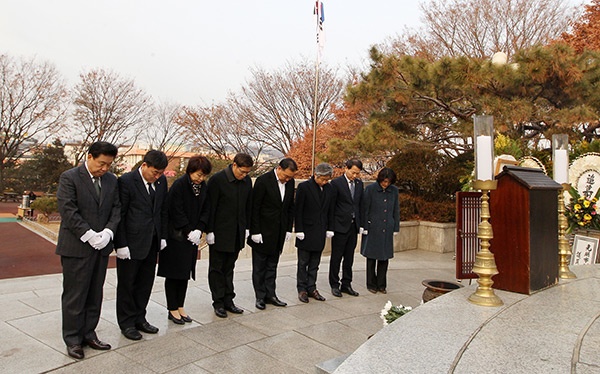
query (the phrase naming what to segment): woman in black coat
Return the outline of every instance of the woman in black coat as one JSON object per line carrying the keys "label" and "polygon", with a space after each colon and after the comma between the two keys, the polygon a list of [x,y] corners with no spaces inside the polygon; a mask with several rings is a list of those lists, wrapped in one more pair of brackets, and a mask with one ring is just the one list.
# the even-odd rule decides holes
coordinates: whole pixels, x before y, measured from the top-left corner
{"label": "woman in black coat", "polygon": [[168,319],[177,324],[182,324],[193,321],[185,311],[184,304],[189,278],[195,279],[195,268],[198,255],[198,247],[202,233],[205,229],[208,221],[209,209],[205,179],[210,173],[212,169],[210,161],[204,156],[193,156],[189,161],[186,170],[186,174],[176,180],[170,188],[167,199],[168,211],[168,230],[167,247],[161,251],[159,257],[158,276],[165,277],[165,291],[168,311]]}
{"label": "woman in black coat", "polygon": [[393,185],[397,179],[393,170],[389,168],[384,168],[378,173],[377,181],[366,188],[363,197],[363,212],[361,216],[363,220],[362,225],[364,229],[361,244],[361,254],[367,258],[366,278],[367,288],[372,293],[380,292],[386,293],[387,282],[386,277],[389,260],[394,254],[394,236],[399,230],[400,223],[399,206],[399,192],[397,187]]}

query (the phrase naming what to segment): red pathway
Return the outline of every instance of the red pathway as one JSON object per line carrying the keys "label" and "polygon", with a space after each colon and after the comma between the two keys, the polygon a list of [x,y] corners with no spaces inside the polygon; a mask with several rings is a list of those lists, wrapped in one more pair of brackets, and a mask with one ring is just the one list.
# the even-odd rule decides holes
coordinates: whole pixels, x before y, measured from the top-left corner
{"label": "red pathway", "polygon": [[[22,226],[16,222],[0,222],[0,279],[4,279],[29,276],[61,273],[60,256],[55,254],[55,245],[51,242]],[[12,203],[0,202],[0,215],[5,216],[9,213],[16,215],[18,203]],[[115,267],[115,261],[112,256],[109,262],[109,267]]]}

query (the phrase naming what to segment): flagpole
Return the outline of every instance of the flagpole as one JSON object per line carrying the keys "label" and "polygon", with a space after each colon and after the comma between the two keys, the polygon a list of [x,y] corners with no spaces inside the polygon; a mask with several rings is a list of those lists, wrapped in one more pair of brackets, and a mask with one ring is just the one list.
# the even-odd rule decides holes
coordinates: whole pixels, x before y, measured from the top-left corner
{"label": "flagpole", "polygon": [[[319,54],[317,50],[317,54],[315,69],[315,78],[314,101],[313,124],[312,152],[312,162],[311,175],[314,174],[315,164],[316,141],[317,125],[317,118],[318,108],[317,108],[319,80]],[[317,45],[317,49],[320,47]]]}
{"label": "flagpole", "polygon": [[323,24],[324,18],[322,1],[318,0],[315,3],[314,13],[316,16],[317,47],[317,52],[315,68],[315,80],[314,99],[313,122],[312,154],[311,171],[311,175],[314,174],[315,166],[316,141],[317,127],[318,103],[319,75],[320,56],[323,43]]}

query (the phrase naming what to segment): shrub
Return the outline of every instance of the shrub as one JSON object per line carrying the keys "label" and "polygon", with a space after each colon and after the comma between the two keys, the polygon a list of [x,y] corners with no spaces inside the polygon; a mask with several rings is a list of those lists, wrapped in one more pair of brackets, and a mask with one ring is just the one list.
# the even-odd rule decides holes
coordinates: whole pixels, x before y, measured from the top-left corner
{"label": "shrub", "polygon": [[42,197],[38,198],[31,203],[31,208],[40,212],[43,214],[48,215],[58,211],[57,197]]}

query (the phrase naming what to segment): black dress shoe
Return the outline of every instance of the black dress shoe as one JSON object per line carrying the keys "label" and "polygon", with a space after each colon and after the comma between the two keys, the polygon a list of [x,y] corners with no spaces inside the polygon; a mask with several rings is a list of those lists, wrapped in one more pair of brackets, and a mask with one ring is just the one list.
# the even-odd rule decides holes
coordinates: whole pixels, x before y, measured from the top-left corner
{"label": "black dress shoe", "polygon": [[181,325],[185,324],[185,323],[182,318],[178,318],[172,315],[170,311],[168,313],[168,320],[170,320],[174,322],[176,324]]}
{"label": "black dress shoe", "polygon": [[266,308],[265,301],[262,299],[256,299],[255,307],[258,309],[263,310]]}
{"label": "black dress shoe", "polygon": [[385,288],[380,288],[379,291],[380,292],[384,294],[387,294],[387,292]]}
{"label": "black dress shoe", "polygon": [[191,323],[193,321],[191,317],[187,316],[185,316],[181,315],[181,320],[185,321],[183,322]]}
{"label": "black dress shoe", "polygon": [[368,291],[374,294],[378,293],[377,292],[377,291],[376,289],[368,288]]}
{"label": "black dress shoe", "polygon": [[109,350],[111,349],[111,345],[107,343],[105,343],[101,341],[97,338],[94,339],[86,340],[83,343],[93,349],[98,350]]}
{"label": "black dress shoe", "polygon": [[245,311],[243,309],[239,308],[233,304],[229,306],[226,306],[225,308],[226,310],[232,313],[237,314],[241,314]]}
{"label": "black dress shoe", "polygon": [[158,333],[159,329],[148,322],[147,321],[145,322],[140,324],[136,324],[135,326],[137,330],[147,333],[151,334],[155,334]]}
{"label": "black dress shoe", "polygon": [[215,312],[216,316],[217,316],[221,318],[225,318],[227,317],[227,313],[225,309],[221,307],[217,308],[215,308]]}
{"label": "black dress shoe", "polygon": [[320,294],[318,291],[319,290],[315,290],[311,292],[307,295],[319,301],[324,301],[327,299],[321,295]]}
{"label": "black dress shoe", "polygon": [[284,302],[277,298],[279,297],[275,296],[273,297],[267,298],[266,301],[267,302],[275,306],[282,307],[288,306],[286,305],[288,304]]}
{"label": "black dress shoe", "polygon": [[308,293],[306,291],[302,291],[298,293],[298,297],[300,301],[304,303],[308,303],[309,301],[308,297]]}
{"label": "black dress shoe", "polygon": [[332,288],[331,291],[332,295],[336,297],[341,297],[343,296],[339,288]]}
{"label": "black dress shoe", "polygon": [[122,334],[127,338],[131,340],[140,340],[142,339],[142,335],[141,334],[136,328],[132,327],[125,328],[127,329],[122,330]]}
{"label": "black dress shoe", "polygon": [[354,296],[359,296],[359,293],[354,290],[353,290],[351,286],[347,286],[349,287],[343,287],[341,288],[341,292],[344,293]]}
{"label": "black dress shoe", "polygon": [[68,355],[74,358],[79,359],[83,359],[84,357],[84,353],[81,345],[79,344],[75,344],[73,345],[68,345],[67,348]]}

